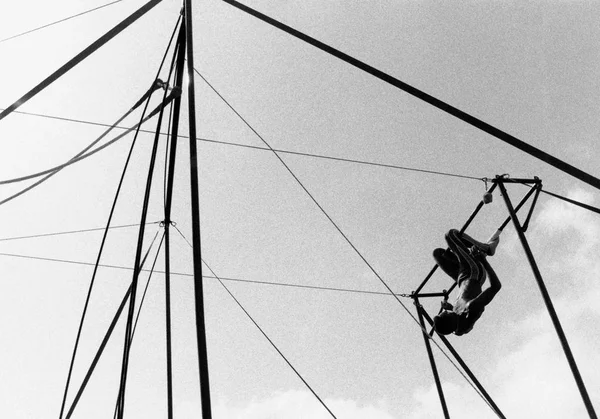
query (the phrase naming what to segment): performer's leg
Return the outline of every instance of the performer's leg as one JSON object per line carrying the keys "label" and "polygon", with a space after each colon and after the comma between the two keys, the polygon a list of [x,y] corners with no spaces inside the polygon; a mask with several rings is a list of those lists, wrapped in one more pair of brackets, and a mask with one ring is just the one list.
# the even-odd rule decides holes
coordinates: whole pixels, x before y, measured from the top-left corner
{"label": "performer's leg", "polygon": [[479,277],[480,263],[474,260],[470,252],[468,245],[470,244],[469,241],[464,241],[461,237],[459,231],[455,229],[451,229],[446,235],[445,237],[449,247],[456,256],[459,264],[459,272],[458,276],[472,276]]}
{"label": "performer's leg", "polygon": [[440,268],[448,275],[456,281],[457,281],[460,267],[458,259],[454,253],[448,250],[440,248],[436,248],[433,252],[434,259]]}
{"label": "performer's leg", "polygon": [[487,243],[484,243],[476,240],[464,232],[461,237],[464,243],[466,243],[468,247],[473,246],[473,245],[477,247],[489,256],[493,256],[497,247],[499,243],[499,238],[501,231],[497,231],[490,239]]}

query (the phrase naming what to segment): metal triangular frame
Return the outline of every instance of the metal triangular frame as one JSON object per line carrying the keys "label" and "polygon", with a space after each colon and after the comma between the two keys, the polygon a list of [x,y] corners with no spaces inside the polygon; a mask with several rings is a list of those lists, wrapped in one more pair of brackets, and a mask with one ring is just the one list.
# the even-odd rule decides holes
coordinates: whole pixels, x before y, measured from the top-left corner
{"label": "metal triangular frame", "polygon": [[[537,283],[568,362],[585,406],[591,419],[597,419],[594,409],[567,340],[536,262],[525,235],[530,220],[542,188],[542,181],[536,177],[532,179],[512,179],[505,176],[497,176],[490,182],[494,183],[488,192],[492,193],[496,187],[500,190],[508,211],[509,216],[497,230],[501,231],[512,221],[530,264]],[[432,318],[419,302],[419,298],[441,297],[446,298],[456,286],[456,282],[447,290],[430,293],[420,293],[437,269],[437,263],[416,290],[411,293],[423,331],[423,335],[427,352],[443,412],[446,419],[450,418],[442,386],[429,340],[435,332]],[[437,335],[449,350],[495,413],[501,418],[505,418],[504,415],[444,335]],[[505,187],[506,183],[528,184],[531,188],[515,208]],[[517,213],[529,199],[533,195],[534,197],[525,221],[522,225],[518,218]],[[467,229],[484,204],[482,200],[460,231],[462,233]],[[432,327],[431,332],[427,333],[424,319]]]}

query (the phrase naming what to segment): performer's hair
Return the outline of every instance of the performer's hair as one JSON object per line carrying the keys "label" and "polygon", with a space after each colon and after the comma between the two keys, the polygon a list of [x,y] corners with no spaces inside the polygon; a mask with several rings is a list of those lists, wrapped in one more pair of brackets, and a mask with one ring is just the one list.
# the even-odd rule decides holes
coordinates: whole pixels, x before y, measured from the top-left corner
{"label": "performer's hair", "polygon": [[458,325],[458,316],[456,313],[449,311],[444,311],[438,315],[434,317],[433,321],[436,332],[443,335],[447,335],[453,333],[456,329]]}

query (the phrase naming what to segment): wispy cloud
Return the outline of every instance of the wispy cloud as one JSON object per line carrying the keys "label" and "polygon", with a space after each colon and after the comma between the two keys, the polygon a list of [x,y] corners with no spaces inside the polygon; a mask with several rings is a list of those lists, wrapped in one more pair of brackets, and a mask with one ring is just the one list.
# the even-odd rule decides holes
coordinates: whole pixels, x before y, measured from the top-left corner
{"label": "wispy cloud", "polygon": [[[213,409],[214,417],[221,419],[300,419],[308,418],[315,419],[328,419],[332,417],[327,411],[315,398],[309,391],[290,390],[276,393],[269,397],[261,400],[257,400],[243,406],[233,406],[229,403],[221,401]],[[355,401],[346,399],[325,399],[325,403],[328,407],[338,418],[349,419],[396,419],[387,410],[385,403],[381,402],[371,405],[360,404]],[[181,417],[185,419],[197,418],[197,410],[189,405],[180,409]]]}

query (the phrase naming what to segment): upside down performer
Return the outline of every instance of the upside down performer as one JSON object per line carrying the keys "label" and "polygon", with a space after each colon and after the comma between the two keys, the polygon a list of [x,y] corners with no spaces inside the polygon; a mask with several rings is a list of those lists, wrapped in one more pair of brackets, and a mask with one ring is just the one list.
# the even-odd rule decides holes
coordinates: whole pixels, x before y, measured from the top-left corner
{"label": "upside down performer", "polygon": [[[436,248],[433,253],[434,259],[442,270],[457,282],[458,294],[456,301],[453,305],[444,300],[442,304],[442,309],[438,315],[434,317],[434,327],[437,332],[444,335],[452,333],[461,336],[471,331],[476,321],[481,317],[486,305],[490,303],[502,286],[486,257],[493,255],[499,242],[500,231],[496,232],[487,243],[479,242],[464,233],[462,235],[457,229],[452,229],[445,236],[449,249]],[[482,291],[482,286],[487,276],[489,277],[489,287]]]}

